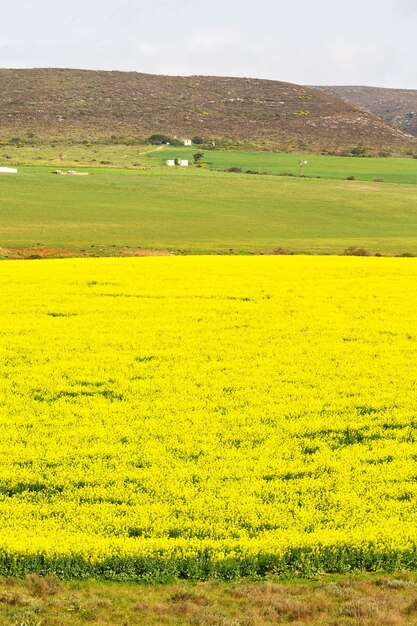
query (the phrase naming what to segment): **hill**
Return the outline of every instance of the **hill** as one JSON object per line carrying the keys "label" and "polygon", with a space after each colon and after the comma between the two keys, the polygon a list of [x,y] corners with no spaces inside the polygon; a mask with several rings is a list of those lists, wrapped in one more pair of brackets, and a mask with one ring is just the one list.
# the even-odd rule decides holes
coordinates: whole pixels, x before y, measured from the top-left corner
{"label": "hill", "polygon": [[395,89],[358,86],[323,86],[317,88],[328,95],[340,98],[347,103],[360,107],[373,114],[382,117],[385,121],[406,133],[417,136],[417,90]]}
{"label": "hill", "polygon": [[274,147],[287,149],[336,150],[348,149],[361,142],[371,149],[386,149],[401,151],[415,144],[413,139],[374,116],[321,91],[298,85],[274,81],[240,78],[204,77],[176,77],[149,75],[132,72],[118,72],[54,69],[4,70],[0,71],[0,139],[7,141],[21,139],[32,141],[56,140],[91,141],[123,140],[128,141],[143,139],[156,132],[179,137],[201,136],[207,140],[222,141],[232,144],[249,144],[256,147]]}

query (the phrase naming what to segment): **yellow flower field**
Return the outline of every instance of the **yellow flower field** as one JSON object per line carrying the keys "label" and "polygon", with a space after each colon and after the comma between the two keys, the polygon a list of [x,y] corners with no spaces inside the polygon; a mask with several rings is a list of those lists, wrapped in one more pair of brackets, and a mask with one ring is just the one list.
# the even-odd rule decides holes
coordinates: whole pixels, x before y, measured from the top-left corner
{"label": "yellow flower field", "polygon": [[0,574],[53,571],[66,576],[99,575],[113,579],[165,579],[170,576],[229,578],[291,571],[417,568],[417,365],[417,259],[305,257],[179,257],[175,258],[53,260],[0,263],[0,528]]}

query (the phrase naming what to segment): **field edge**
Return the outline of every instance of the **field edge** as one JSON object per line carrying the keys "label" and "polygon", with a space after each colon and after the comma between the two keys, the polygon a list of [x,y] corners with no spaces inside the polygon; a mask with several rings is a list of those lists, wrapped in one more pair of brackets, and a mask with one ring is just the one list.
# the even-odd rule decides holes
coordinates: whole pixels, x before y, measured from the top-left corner
{"label": "field edge", "polygon": [[373,542],[359,548],[346,545],[291,548],[281,555],[269,553],[265,553],[217,558],[207,550],[196,551],[193,556],[183,557],[170,554],[163,555],[161,550],[148,556],[113,556],[102,559],[89,559],[79,554],[56,554],[52,556],[44,554],[0,553],[0,576],[21,577],[30,574],[48,575],[52,574],[65,580],[85,580],[91,578],[105,581],[167,583],[179,580],[202,581],[218,580],[225,581],[249,580],[286,579],[296,576],[307,578],[321,574],[336,574],[376,572],[390,574],[403,571],[417,572],[417,545],[403,550],[388,549],[380,550]]}

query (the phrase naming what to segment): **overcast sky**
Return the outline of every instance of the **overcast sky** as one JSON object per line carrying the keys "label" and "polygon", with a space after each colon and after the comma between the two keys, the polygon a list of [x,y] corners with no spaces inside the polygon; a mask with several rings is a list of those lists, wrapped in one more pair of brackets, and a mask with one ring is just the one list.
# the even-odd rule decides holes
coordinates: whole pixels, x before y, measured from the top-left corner
{"label": "overcast sky", "polygon": [[49,67],[124,70],[173,75],[197,74],[267,78],[305,84],[355,84],[417,89],[417,0],[352,0],[340,3],[335,0],[125,0],[15,0],[0,0],[0,68]]}

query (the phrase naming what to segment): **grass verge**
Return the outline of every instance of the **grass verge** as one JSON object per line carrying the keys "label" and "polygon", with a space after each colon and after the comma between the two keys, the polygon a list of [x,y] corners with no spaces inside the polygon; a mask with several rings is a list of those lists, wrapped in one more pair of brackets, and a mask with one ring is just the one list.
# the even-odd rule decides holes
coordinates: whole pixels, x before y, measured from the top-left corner
{"label": "grass verge", "polygon": [[228,584],[218,582],[202,583],[177,582],[171,585],[135,585],[108,583],[91,580],[84,582],[63,582],[52,576],[29,575],[24,578],[4,578],[0,580],[0,624],[18,626],[78,626],[82,624],[91,624],[103,626],[167,625],[238,626],[264,626],[291,622],[294,626],[317,625],[338,626],[412,626],[417,624],[417,584],[415,575],[400,574],[394,577],[377,575],[365,577],[345,576],[322,576],[312,580],[270,581],[263,583],[251,583],[244,581]]}

